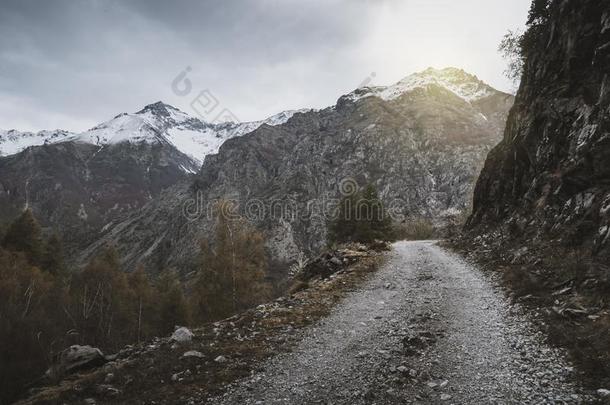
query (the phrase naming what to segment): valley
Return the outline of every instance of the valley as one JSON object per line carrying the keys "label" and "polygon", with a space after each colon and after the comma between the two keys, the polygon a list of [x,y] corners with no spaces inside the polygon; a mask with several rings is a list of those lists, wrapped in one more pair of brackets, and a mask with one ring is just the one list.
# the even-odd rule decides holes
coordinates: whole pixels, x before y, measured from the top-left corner
{"label": "valley", "polygon": [[[29,15],[51,34],[62,30],[9,1],[0,5],[0,32],[12,21],[2,11],[12,8],[24,36],[16,48],[0,39],[0,126],[32,128],[0,130],[0,404],[38,405],[67,404],[187,404],[609,404],[610,396],[610,4],[605,0],[527,0],[527,11],[515,3],[481,2],[480,7],[443,2],[341,2],[297,13],[305,5],[262,7],[259,1],[214,5],[179,0],[192,8],[169,8],[152,0],[143,10],[100,2],[47,9],[51,22],[119,20],[128,14],[138,30],[109,37],[118,27],[92,29],[100,36],[66,60],[33,48],[39,29],[26,30]],[[123,96],[104,89],[101,105],[75,106],[70,92],[80,93],[84,76],[92,87],[125,88]],[[114,64],[89,52],[92,42],[115,57],[129,55],[129,63],[108,76],[95,70]],[[139,105],[85,130],[69,131],[115,105]],[[374,70],[356,88],[348,82],[375,64],[388,85],[378,85]],[[456,66],[421,68],[442,60],[467,65],[487,80]],[[71,71],[60,88],[47,73],[55,68]],[[518,9],[523,13],[520,28],[503,27]],[[206,121],[201,112],[218,117],[232,117],[233,122]],[[472,17],[496,12],[496,20],[472,22]],[[489,54],[491,42],[504,59],[501,65]],[[166,95],[183,110],[163,102],[147,103]],[[295,46],[308,35],[320,36],[306,46]],[[185,54],[199,62],[197,70],[185,62]],[[417,37],[398,35],[416,27]],[[153,49],[170,38],[171,48]],[[239,123],[237,115],[258,118]],[[1,77],[13,68],[14,79]],[[146,46],[132,46],[143,36]],[[75,41],[72,31],[62,41]],[[81,67],[77,74],[68,61]]]}

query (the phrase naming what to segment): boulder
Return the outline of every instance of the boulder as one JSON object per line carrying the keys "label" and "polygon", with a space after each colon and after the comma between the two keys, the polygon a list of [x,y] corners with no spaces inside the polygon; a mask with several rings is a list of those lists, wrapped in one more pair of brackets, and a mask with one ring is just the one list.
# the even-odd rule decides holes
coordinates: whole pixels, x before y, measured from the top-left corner
{"label": "boulder", "polygon": [[99,349],[89,346],[73,345],[59,354],[55,363],[46,373],[48,377],[56,378],[82,370],[98,367],[107,362],[107,359]]}
{"label": "boulder", "polygon": [[172,341],[179,343],[186,343],[191,342],[194,335],[193,334],[188,328],[184,327],[179,327],[179,328],[175,330],[170,339]]}

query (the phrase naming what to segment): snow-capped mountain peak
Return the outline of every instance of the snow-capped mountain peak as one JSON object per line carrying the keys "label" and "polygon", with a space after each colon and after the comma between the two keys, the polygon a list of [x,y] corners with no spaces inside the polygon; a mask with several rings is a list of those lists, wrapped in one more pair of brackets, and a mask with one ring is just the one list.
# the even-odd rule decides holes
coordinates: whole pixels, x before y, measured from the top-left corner
{"label": "snow-capped mountain peak", "polygon": [[61,130],[45,130],[37,132],[23,132],[12,129],[10,130],[0,130],[0,156],[6,156],[18,153],[30,146],[34,146],[65,141],[74,136],[74,133]]}
{"label": "snow-capped mountain peak", "polygon": [[135,114],[164,121],[166,122],[179,123],[193,119],[192,117],[175,107],[168,104],[163,103],[161,100],[157,102],[146,106],[144,108],[136,113]]}
{"label": "snow-capped mountain peak", "polygon": [[417,89],[424,89],[430,86],[438,86],[444,88],[469,103],[479,100],[497,93],[494,89],[480,80],[475,76],[468,73],[461,69],[450,67],[442,69],[429,68],[424,71],[412,74],[392,85],[388,86],[364,87],[358,89],[346,96],[353,101],[364,98],[375,96],[387,101],[392,100]]}
{"label": "snow-capped mountain peak", "polygon": [[21,132],[13,130],[7,131],[0,130],[0,156],[12,155],[32,146],[69,141],[104,146],[125,143],[168,143],[192,159],[194,167],[201,165],[206,155],[217,153],[221,145],[228,139],[246,134],[253,131],[262,125],[279,125],[284,123],[297,112],[304,112],[309,110],[285,111],[263,120],[250,122],[228,122],[213,124],[192,116],[168,104],[159,101],[148,105],[136,113],[123,113],[84,132],[77,134],[65,131],[41,131],[37,133]]}

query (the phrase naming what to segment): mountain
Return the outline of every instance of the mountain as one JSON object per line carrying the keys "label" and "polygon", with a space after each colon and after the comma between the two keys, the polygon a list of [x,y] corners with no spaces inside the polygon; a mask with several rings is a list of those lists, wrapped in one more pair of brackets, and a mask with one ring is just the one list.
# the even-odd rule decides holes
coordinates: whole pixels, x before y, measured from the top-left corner
{"label": "mountain", "polygon": [[229,139],[220,148],[218,154],[208,155],[194,180],[178,184],[151,201],[124,221],[107,229],[105,235],[86,249],[79,259],[82,263],[106,243],[115,243],[128,270],[137,262],[145,262],[151,271],[173,266],[186,272],[197,252],[199,240],[207,237],[214,221],[209,213],[216,200],[227,199],[236,202],[241,213],[264,232],[272,260],[291,261],[301,252],[313,253],[325,245],[328,212],[347,189],[374,183],[386,205],[392,208],[398,219],[408,217],[436,218],[446,215],[454,215],[466,209],[476,175],[488,151],[500,140],[506,117],[513,102],[513,96],[490,88],[475,77],[457,69],[449,68],[441,70],[430,69],[408,77],[395,85],[387,87],[361,88],[340,98],[334,107],[296,114],[283,124],[274,126],[263,125],[247,135]]}
{"label": "mountain", "polygon": [[610,78],[610,11],[606,3],[594,0],[578,1],[552,2],[546,17],[540,19],[527,33],[530,44],[526,51],[526,62],[524,75],[502,142],[490,153],[477,185],[474,200],[474,213],[468,222],[472,233],[493,235],[506,226],[511,231],[505,233],[528,246],[555,241],[566,247],[581,247],[597,254],[607,254],[610,249]]}
{"label": "mountain", "polygon": [[242,135],[264,124],[275,125],[286,121],[295,112],[287,111],[259,122],[210,124],[192,117],[169,105],[159,102],[147,106],[135,114],[122,114],[87,131],[79,134],[62,131],[42,131],[35,134],[12,131],[0,132],[0,150],[4,156],[0,158],[0,221],[10,221],[25,207],[31,207],[43,225],[60,232],[70,251],[76,251],[99,236],[98,232],[120,217],[148,202],[166,188],[186,179],[198,171],[205,156],[210,153],[215,153],[223,142],[233,137]]}
{"label": "mountain", "polygon": [[[281,124],[290,118],[296,111],[285,111],[261,121],[239,123],[229,122],[212,124],[190,116],[174,107],[160,102],[148,106],[134,114],[121,114],[110,120],[72,138],[73,141],[98,145],[106,145],[126,142],[135,143],[168,143],[192,159],[194,166],[200,167],[206,155],[217,152],[221,144],[228,139],[248,133],[264,124],[273,125]],[[184,167],[185,171],[190,172],[190,168]]]}
{"label": "mountain", "polygon": [[18,153],[31,146],[35,146],[66,141],[76,135],[70,132],[61,130],[51,131],[46,130],[35,133],[29,132],[23,132],[15,130],[0,130],[0,157],[12,155]]}
{"label": "mountain", "polygon": [[[37,133],[0,130],[0,156],[7,156],[18,153],[31,146],[47,145],[69,141],[100,146],[105,146],[123,143],[167,143],[192,159],[192,165],[184,166],[183,171],[192,172],[191,166],[200,167],[206,155],[217,152],[219,147],[225,140],[250,132],[264,124],[277,125],[287,121],[296,111],[284,111],[264,120],[249,122],[228,122],[211,124],[189,115],[170,105],[160,102],[156,102],[133,114],[123,113],[87,131],[77,134],[62,130],[50,131],[41,131]],[[298,110],[303,112],[308,110]]]}

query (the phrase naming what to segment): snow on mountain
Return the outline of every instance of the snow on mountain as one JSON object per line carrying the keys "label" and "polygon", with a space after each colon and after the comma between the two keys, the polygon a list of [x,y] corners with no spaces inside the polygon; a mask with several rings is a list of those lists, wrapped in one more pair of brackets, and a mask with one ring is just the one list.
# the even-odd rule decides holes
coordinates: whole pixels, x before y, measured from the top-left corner
{"label": "snow on mountain", "polygon": [[148,105],[136,113],[123,113],[80,134],[76,134],[65,131],[42,131],[37,133],[19,132],[14,130],[6,131],[0,131],[0,155],[4,156],[17,153],[30,146],[67,141],[72,141],[103,146],[125,142],[136,143],[169,143],[191,158],[197,166],[201,165],[206,155],[218,152],[219,148],[226,140],[237,136],[241,136],[253,131],[264,124],[271,125],[279,125],[286,122],[297,112],[303,112],[309,110],[285,111],[260,121],[238,123],[230,122],[211,124],[189,115],[174,107],[160,102]]}
{"label": "snow on mountain", "polygon": [[0,156],[6,156],[18,153],[31,146],[36,146],[51,143],[62,142],[74,136],[74,134],[67,131],[59,130],[52,131],[46,130],[33,133],[34,132],[23,132],[15,130],[0,130]]}
{"label": "snow on mountain", "polygon": [[[217,153],[221,145],[228,139],[250,133],[262,125],[279,125],[284,123],[296,113],[310,110],[285,111],[264,120],[240,123],[230,122],[212,124],[191,116],[174,107],[160,102],[148,105],[136,113],[124,113],[85,132],[76,134],[65,131],[43,131],[36,133],[9,131],[0,131],[0,155],[5,156],[17,153],[30,146],[59,142],[69,140],[102,146],[126,142],[169,143],[191,158],[197,166],[201,165],[206,155]],[[431,86],[441,86],[467,102],[471,103],[497,93],[498,92],[474,76],[458,68],[430,69],[413,74],[391,86],[362,87],[344,97],[354,101],[368,97],[378,97],[384,100],[392,100],[417,89],[425,89]]]}
{"label": "snow on mountain", "polygon": [[365,87],[360,88],[351,93],[347,97],[354,101],[364,98],[375,96],[387,101],[395,99],[405,94],[417,89],[424,89],[430,86],[440,86],[450,91],[467,102],[471,103],[497,93],[493,88],[481,81],[475,76],[467,73],[460,69],[448,67],[450,68],[440,69],[429,68],[424,71],[410,75],[393,85],[387,86]]}

